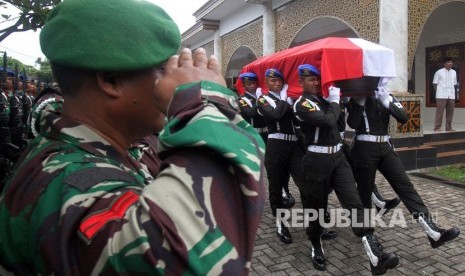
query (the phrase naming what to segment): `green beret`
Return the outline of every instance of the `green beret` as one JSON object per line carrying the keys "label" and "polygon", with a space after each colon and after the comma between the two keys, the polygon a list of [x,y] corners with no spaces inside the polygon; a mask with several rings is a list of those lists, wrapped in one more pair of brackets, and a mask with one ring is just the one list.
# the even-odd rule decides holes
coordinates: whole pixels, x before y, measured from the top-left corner
{"label": "green beret", "polygon": [[180,46],[181,39],[179,30],[177,25],[165,11],[156,5],[141,0],[64,0],[51,11],[43,28],[40,35],[40,42],[42,51],[49,60],[58,64],[75,68],[102,71],[128,71],[147,68],[159,65],[177,52]]}

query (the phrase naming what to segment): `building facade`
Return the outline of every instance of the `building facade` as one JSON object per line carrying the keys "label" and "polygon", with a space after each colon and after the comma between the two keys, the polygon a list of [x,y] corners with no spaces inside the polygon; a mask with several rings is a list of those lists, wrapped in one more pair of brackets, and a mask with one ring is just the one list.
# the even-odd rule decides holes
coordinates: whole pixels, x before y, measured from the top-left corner
{"label": "building facade", "polygon": [[324,1],[308,0],[210,0],[194,13],[197,23],[181,35],[183,46],[193,49],[203,46],[209,54],[214,54],[221,60],[224,75],[228,81],[229,86],[233,85],[243,66],[262,56],[272,54],[278,51],[326,37],[356,37],[365,39],[393,49],[395,54],[397,77],[388,83],[388,88],[400,98],[410,114],[410,121],[404,126],[391,125],[391,134],[398,137],[422,136],[425,123],[434,121],[435,103],[431,82],[434,71],[442,67],[442,58],[447,55],[453,57],[460,85],[457,95],[454,123],[465,124],[465,94],[462,83],[465,79],[465,22],[462,18],[465,13],[465,0],[328,0]]}

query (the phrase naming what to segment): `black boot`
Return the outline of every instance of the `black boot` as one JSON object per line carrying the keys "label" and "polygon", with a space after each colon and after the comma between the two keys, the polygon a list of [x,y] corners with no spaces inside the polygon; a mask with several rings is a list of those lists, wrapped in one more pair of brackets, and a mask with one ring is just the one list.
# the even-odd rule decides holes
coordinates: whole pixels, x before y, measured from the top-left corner
{"label": "black boot", "polygon": [[288,192],[284,191],[284,189],[283,188],[282,199],[282,207],[288,209],[292,208],[295,204],[295,200],[293,196]]}
{"label": "black boot", "polygon": [[370,264],[372,275],[382,275],[386,273],[388,269],[391,269],[397,266],[399,262],[397,255],[393,253],[387,253],[383,251],[383,249],[376,236],[372,234],[364,236],[363,235],[362,242],[365,248],[370,259]]}
{"label": "black boot", "polygon": [[329,240],[333,239],[337,237],[337,233],[335,231],[329,230],[328,230],[324,228],[322,232],[322,237],[321,235],[322,240]]}
{"label": "black boot", "polygon": [[322,244],[320,239],[316,240],[312,240],[312,262],[315,269],[322,271],[326,270],[326,265],[323,248],[322,249]]}
{"label": "black boot", "polygon": [[378,212],[383,212],[382,215],[383,215],[387,214],[390,210],[396,207],[400,204],[400,199],[396,197],[396,198],[391,199],[387,200],[383,198],[376,188],[375,188],[372,193],[371,197],[372,201],[376,208]]}
{"label": "black boot", "polygon": [[292,238],[286,226],[282,223],[280,228],[277,228],[276,232],[281,242],[288,244],[292,243]]}
{"label": "black boot", "polygon": [[447,230],[438,227],[431,219],[432,218],[420,216],[418,219],[418,221],[427,235],[430,242],[431,248],[436,248],[442,245],[447,242],[452,240],[458,237],[460,233],[459,229],[454,227]]}

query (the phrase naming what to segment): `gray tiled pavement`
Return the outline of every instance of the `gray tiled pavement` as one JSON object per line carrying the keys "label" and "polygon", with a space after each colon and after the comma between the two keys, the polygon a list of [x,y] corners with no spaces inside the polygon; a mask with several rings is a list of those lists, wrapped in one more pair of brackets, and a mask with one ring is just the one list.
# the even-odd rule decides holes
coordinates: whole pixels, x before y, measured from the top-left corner
{"label": "gray tiled pavement", "polygon": [[[465,224],[465,188],[460,188],[418,177],[410,176],[417,190],[435,217],[438,225],[443,228],[454,226],[459,228],[462,233],[457,239],[436,249],[432,249],[426,236],[419,224],[412,220],[403,203],[398,206],[407,220],[407,227],[396,226],[392,228],[376,228],[376,233],[380,239],[383,246],[387,252],[396,252],[399,256],[400,262],[396,269],[391,270],[385,275],[421,275],[425,276],[434,275],[465,275],[465,242],[464,238]],[[337,231],[338,236],[335,240],[323,241],[327,265],[327,271],[323,272],[318,271],[313,268],[310,257],[311,253],[310,243],[306,237],[304,228],[289,228],[294,242],[288,245],[281,243],[276,236],[274,223],[269,206],[267,201],[261,223],[258,231],[250,275],[371,275],[368,256],[362,246],[360,239],[354,236],[349,228],[330,228]],[[387,198],[393,198],[395,195],[390,186],[382,176],[378,174],[377,179],[378,190]],[[296,207],[301,207],[299,195],[295,185],[291,180],[290,189],[296,200]],[[335,195],[331,192],[329,204],[329,208],[341,208]],[[382,219],[388,224],[390,222],[392,211]]]}

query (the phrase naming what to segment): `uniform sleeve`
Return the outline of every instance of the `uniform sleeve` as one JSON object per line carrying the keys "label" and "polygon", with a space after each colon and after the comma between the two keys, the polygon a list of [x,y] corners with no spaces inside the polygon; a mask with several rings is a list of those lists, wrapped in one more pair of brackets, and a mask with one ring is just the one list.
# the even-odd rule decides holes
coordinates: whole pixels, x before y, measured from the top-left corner
{"label": "uniform sleeve", "polygon": [[233,265],[237,271],[245,272],[247,263],[251,258],[255,237],[254,229],[258,223],[256,215],[258,210],[254,200],[245,196],[237,180],[244,175],[236,175],[228,170],[228,165],[219,158],[211,155],[207,152],[192,152],[174,155],[168,159],[161,174],[154,182],[145,187],[142,193],[140,206],[142,215],[135,218],[140,221],[147,215],[148,221],[141,225],[143,235],[149,235],[148,245],[150,249],[146,252],[156,267],[164,266],[163,274],[178,275],[188,271],[194,275],[220,274],[228,272],[223,270],[231,260],[235,260]]}
{"label": "uniform sleeve", "polygon": [[[275,121],[275,122],[280,120],[291,106],[287,102],[283,100],[279,100],[275,101],[268,97],[268,101],[266,97],[267,96],[260,96],[257,101],[257,106],[259,114],[260,114],[266,119],[271,121]],[[272,103],[269,102],[271,101]]]}
{"label": "uniform sleeve", "polygon": [[317,104],[307,99],[302,98],[294,105],[294,113],[297,119],[306,123],[317,126],[333,126],[337,124],[341,113],[341,106],[337,103],[330,103],[329,107],[326,111],[320,110]]}
{"label": "uniform sleeve", "polygon": [[345,121],[346,114],[345,110],[341,110],[341,113],[338,120],[338,128],[340,132],[344,132],[346,127],[346,119]]}
{"label": "uniform sleeve", "polygon": [[394,96],[390,95],[389,111],[392,116],[400,123],[403,124],[407,122],[409,118],[409,117],[406,111],[403,106]]}
{"label": "uniform sleeve", "polygon": [[245,119],[249,119],[256,115],[257,109],[256,104],[255,104],[253,99],[249,99],[245,97],[241,97],[238,101],[239,105],[240,113]]}

